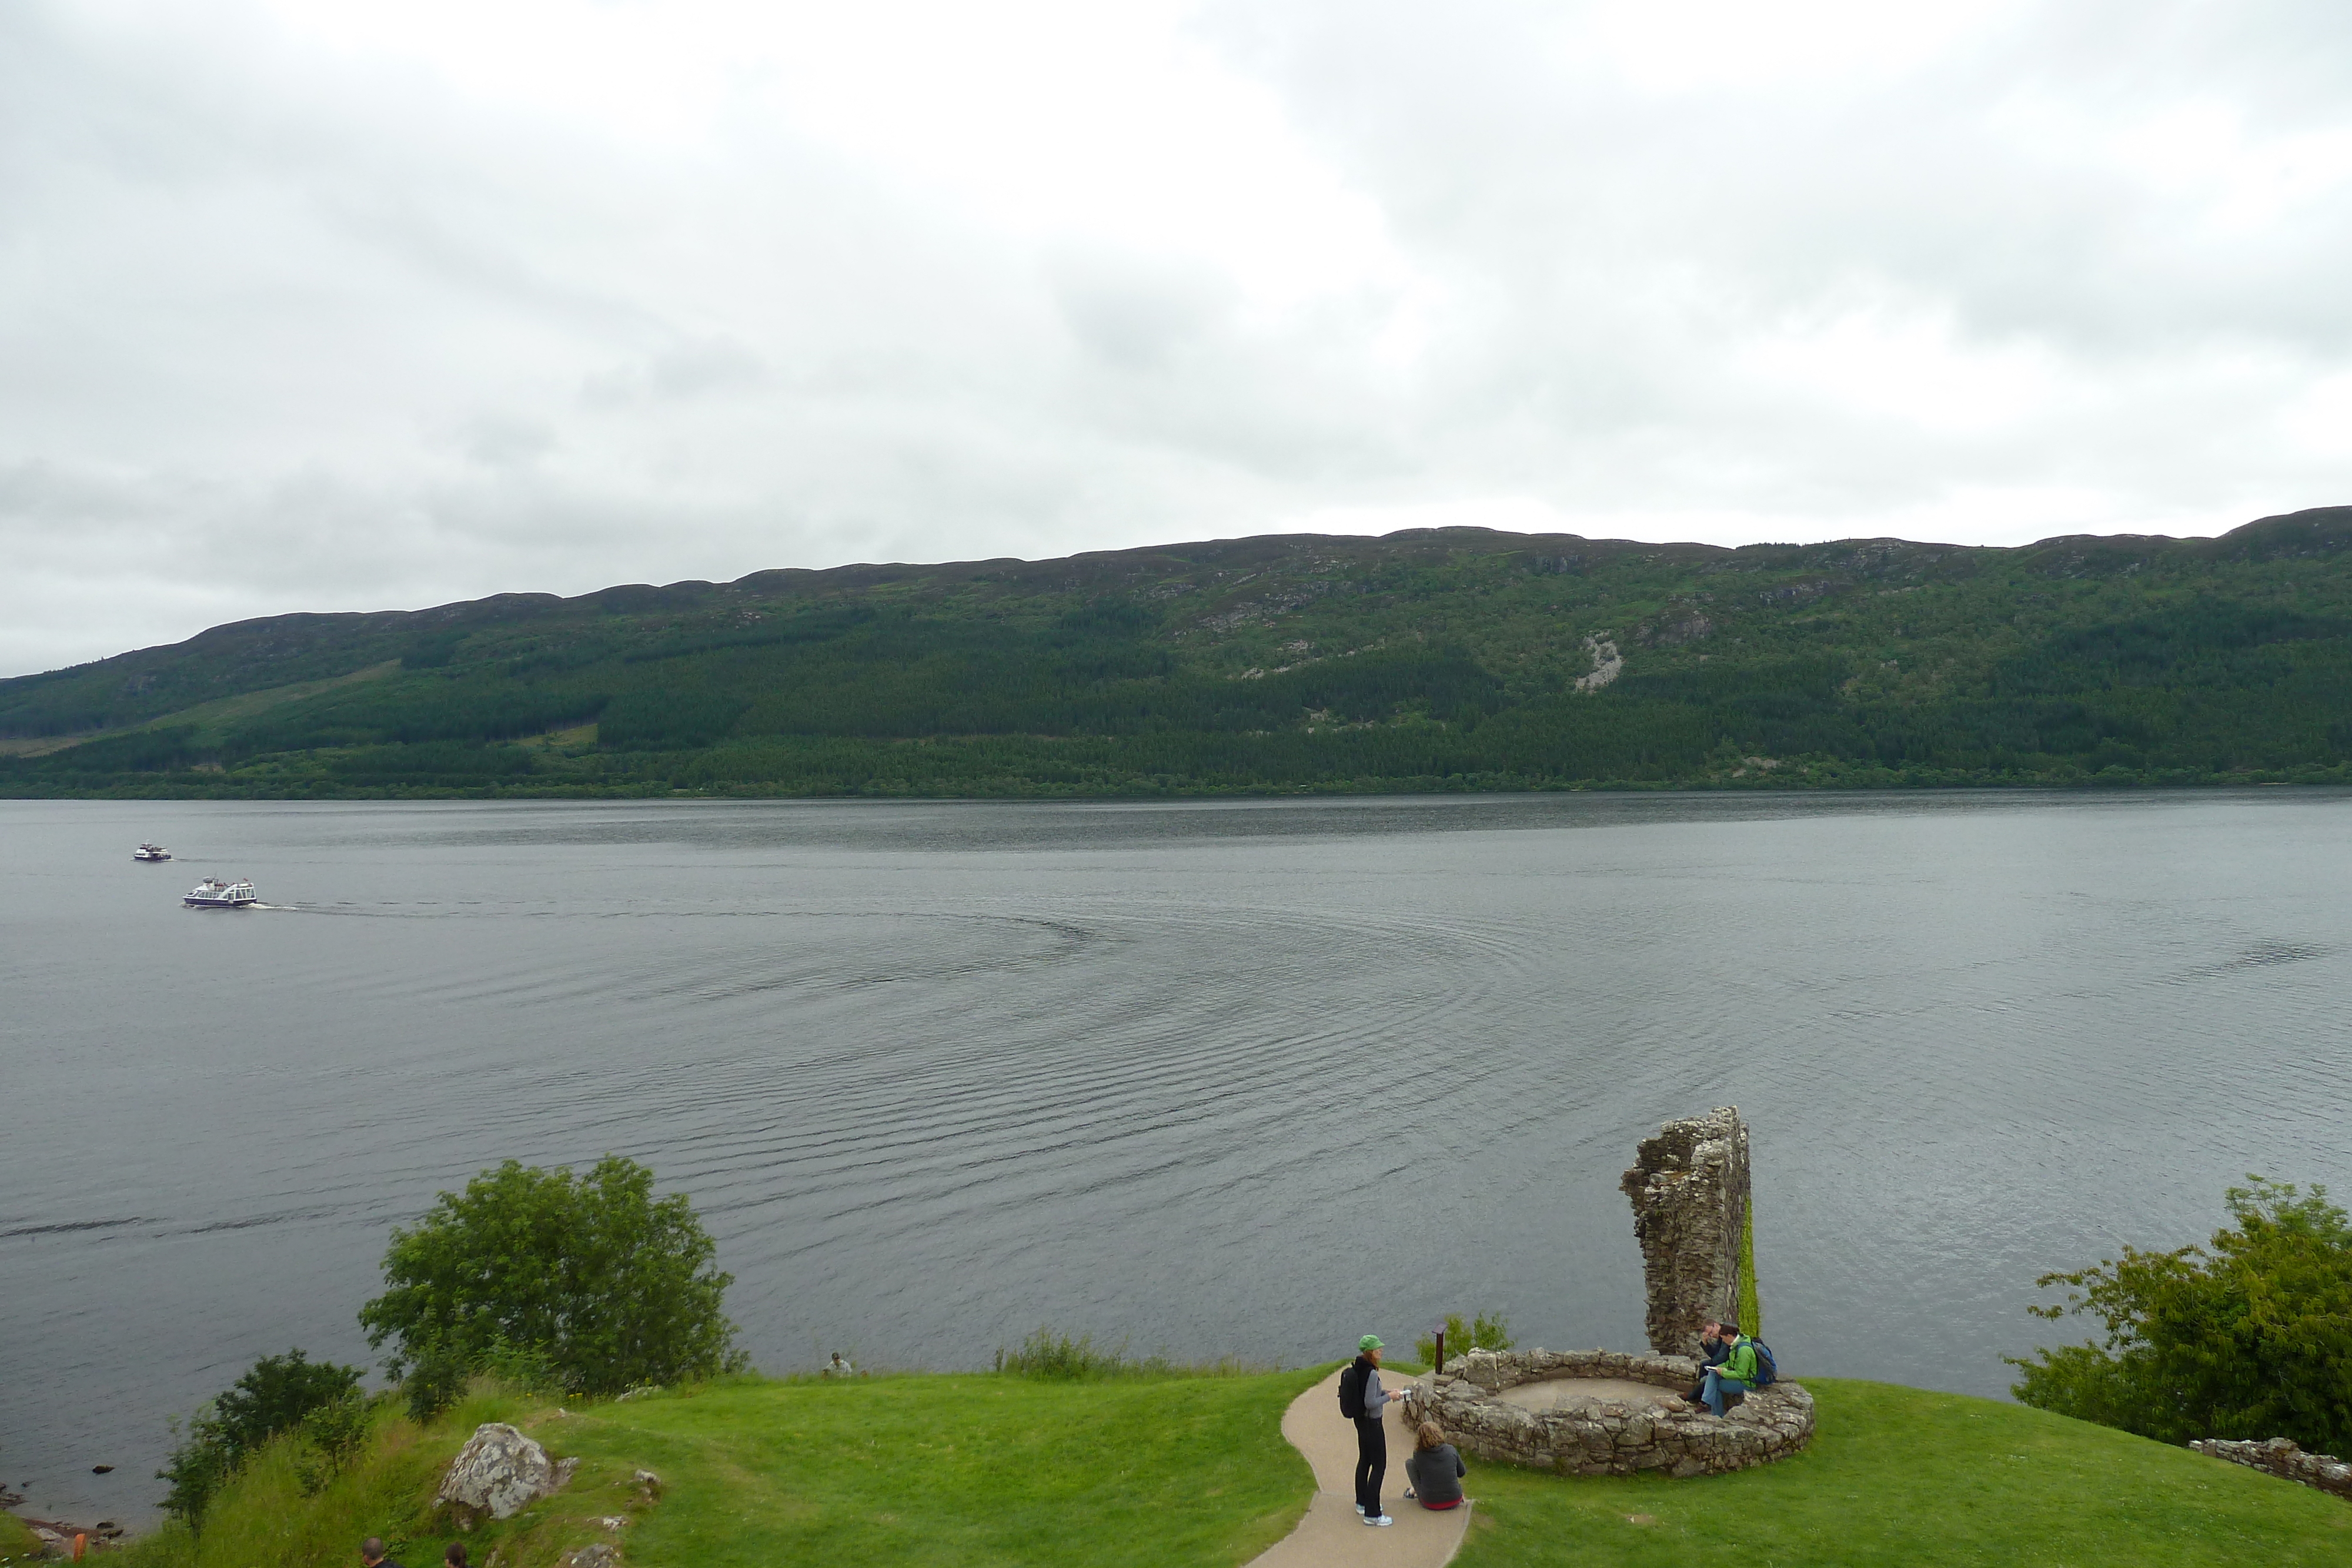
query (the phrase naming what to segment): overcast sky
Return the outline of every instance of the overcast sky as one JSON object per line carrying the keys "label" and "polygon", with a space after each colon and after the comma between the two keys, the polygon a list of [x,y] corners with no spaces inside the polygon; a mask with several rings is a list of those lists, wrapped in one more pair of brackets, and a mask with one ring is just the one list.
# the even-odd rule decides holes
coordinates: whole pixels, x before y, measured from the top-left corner
{"label": "overcast sky", "polygon": [[49,668],[286,609],[368,609],[866,560],[1033,557],[1188,538],[1455,523],[1727,543],[1877,535],[2007,544],[2067,531],[2212,533],[2263,513],[2352,500],[2352,20],[2342,0],[1930,4],[1677,0],[1593,4],[1150,3],[566,4],[10,0],[0,26],[0,674]]}

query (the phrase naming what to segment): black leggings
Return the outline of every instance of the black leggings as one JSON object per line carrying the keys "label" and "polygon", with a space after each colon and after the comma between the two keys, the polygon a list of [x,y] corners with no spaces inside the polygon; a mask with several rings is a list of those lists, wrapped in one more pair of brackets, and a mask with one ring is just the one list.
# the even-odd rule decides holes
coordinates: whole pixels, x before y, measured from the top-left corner
{"label": "black leggings", "polygon": [[1384,1478],[1387,1452],[1384,1428],[1380,1416],[1369,1416],[1355,1418],[1360,1451],[1355,1475],[1356,1500],[1368,1517],[1375,1517],[1382,1512],[1379,1493]]}

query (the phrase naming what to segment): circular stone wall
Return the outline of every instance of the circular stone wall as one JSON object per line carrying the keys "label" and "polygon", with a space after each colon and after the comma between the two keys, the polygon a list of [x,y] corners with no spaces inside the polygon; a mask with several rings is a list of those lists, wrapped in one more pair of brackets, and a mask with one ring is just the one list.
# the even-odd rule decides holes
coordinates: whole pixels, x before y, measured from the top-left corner
{"label": "circular stone wall", "polygon": [[1687,1358],[1627,1355],[1600,1351],[1558,1353],[1537,1350],[1474,1353],[1449,1359],[1442,1374],[1423,1376],[1413,1386],[1412,1418],[1433,1419],[1456,1448],[1483,1458],[1582,1475],[1626,1474],[1660,1469],[1677,1478],[1737,1470],[1787,1457],[1805,1447],[1814,1430],[1814,1403],[1801,1385],[1783,1381],[1748,1394],[1721,1418],[1682,1396],[1699,1382],[1702,1368]]}

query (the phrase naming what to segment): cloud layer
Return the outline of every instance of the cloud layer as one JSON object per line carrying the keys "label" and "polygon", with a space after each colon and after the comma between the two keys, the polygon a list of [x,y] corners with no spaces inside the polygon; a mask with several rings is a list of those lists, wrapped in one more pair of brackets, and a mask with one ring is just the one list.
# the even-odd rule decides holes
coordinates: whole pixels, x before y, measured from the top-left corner
{"label": "cloud layer", "polygon": [[0,9],[0,542],[16,612],[0,623],[0,672],[42,669],[285,608],[373,608],[865,559],[1034,556],[1193,537],[1463,522],[1727,542],[1884,533],[1997,543],[2073,530],[2211,532],[2263,512],[2352,499],[2352,297],[2336,281],[2352,236],[2352,38],[2321,3],[1622,4],[933,5],[254,4],[204,8],[92,0]]}

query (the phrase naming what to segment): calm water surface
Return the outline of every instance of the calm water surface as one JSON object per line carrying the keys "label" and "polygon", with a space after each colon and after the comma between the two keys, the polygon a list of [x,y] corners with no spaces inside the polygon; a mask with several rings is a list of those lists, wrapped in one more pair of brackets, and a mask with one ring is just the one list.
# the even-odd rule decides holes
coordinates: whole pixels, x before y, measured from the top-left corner
{"label": "calm water surface", "polygon": [[[1785,1368],[1996,1393],[2042,1326],[2024,1313],[2035,1273],[2210,1232],[2224,1186],[2247,1172],[2345,1184],[2352,1092],[2352,796],[2275,790],[2232,796],[1458,799],[1155,805],[0,803],[0,1480],[25,1485],[34,1511],[147,1518],[166,1420],[289,1344],[353,1362],[388,1231],[486,1164],[637,1156],[699,1205],[737,1281],[729,1304],[761,1366],[804,1369],[837,1347],[867,1364],[970,1367],[1040,1323],[1183,1356],[1330,1359],[1368,1328],[1403,1343],[1441,1311],[1506,1310],[1523,1344],[1640,1346],[1640,1262],[1616,1177],[1661,1119],[1736,1102],[1755,1127],[1758,1246],[1768,1331]],[[270,909],[184,912],[178,894],[210,872],[251,875]],[[128,860],[143,837],[175,849],[169,867]]]}

